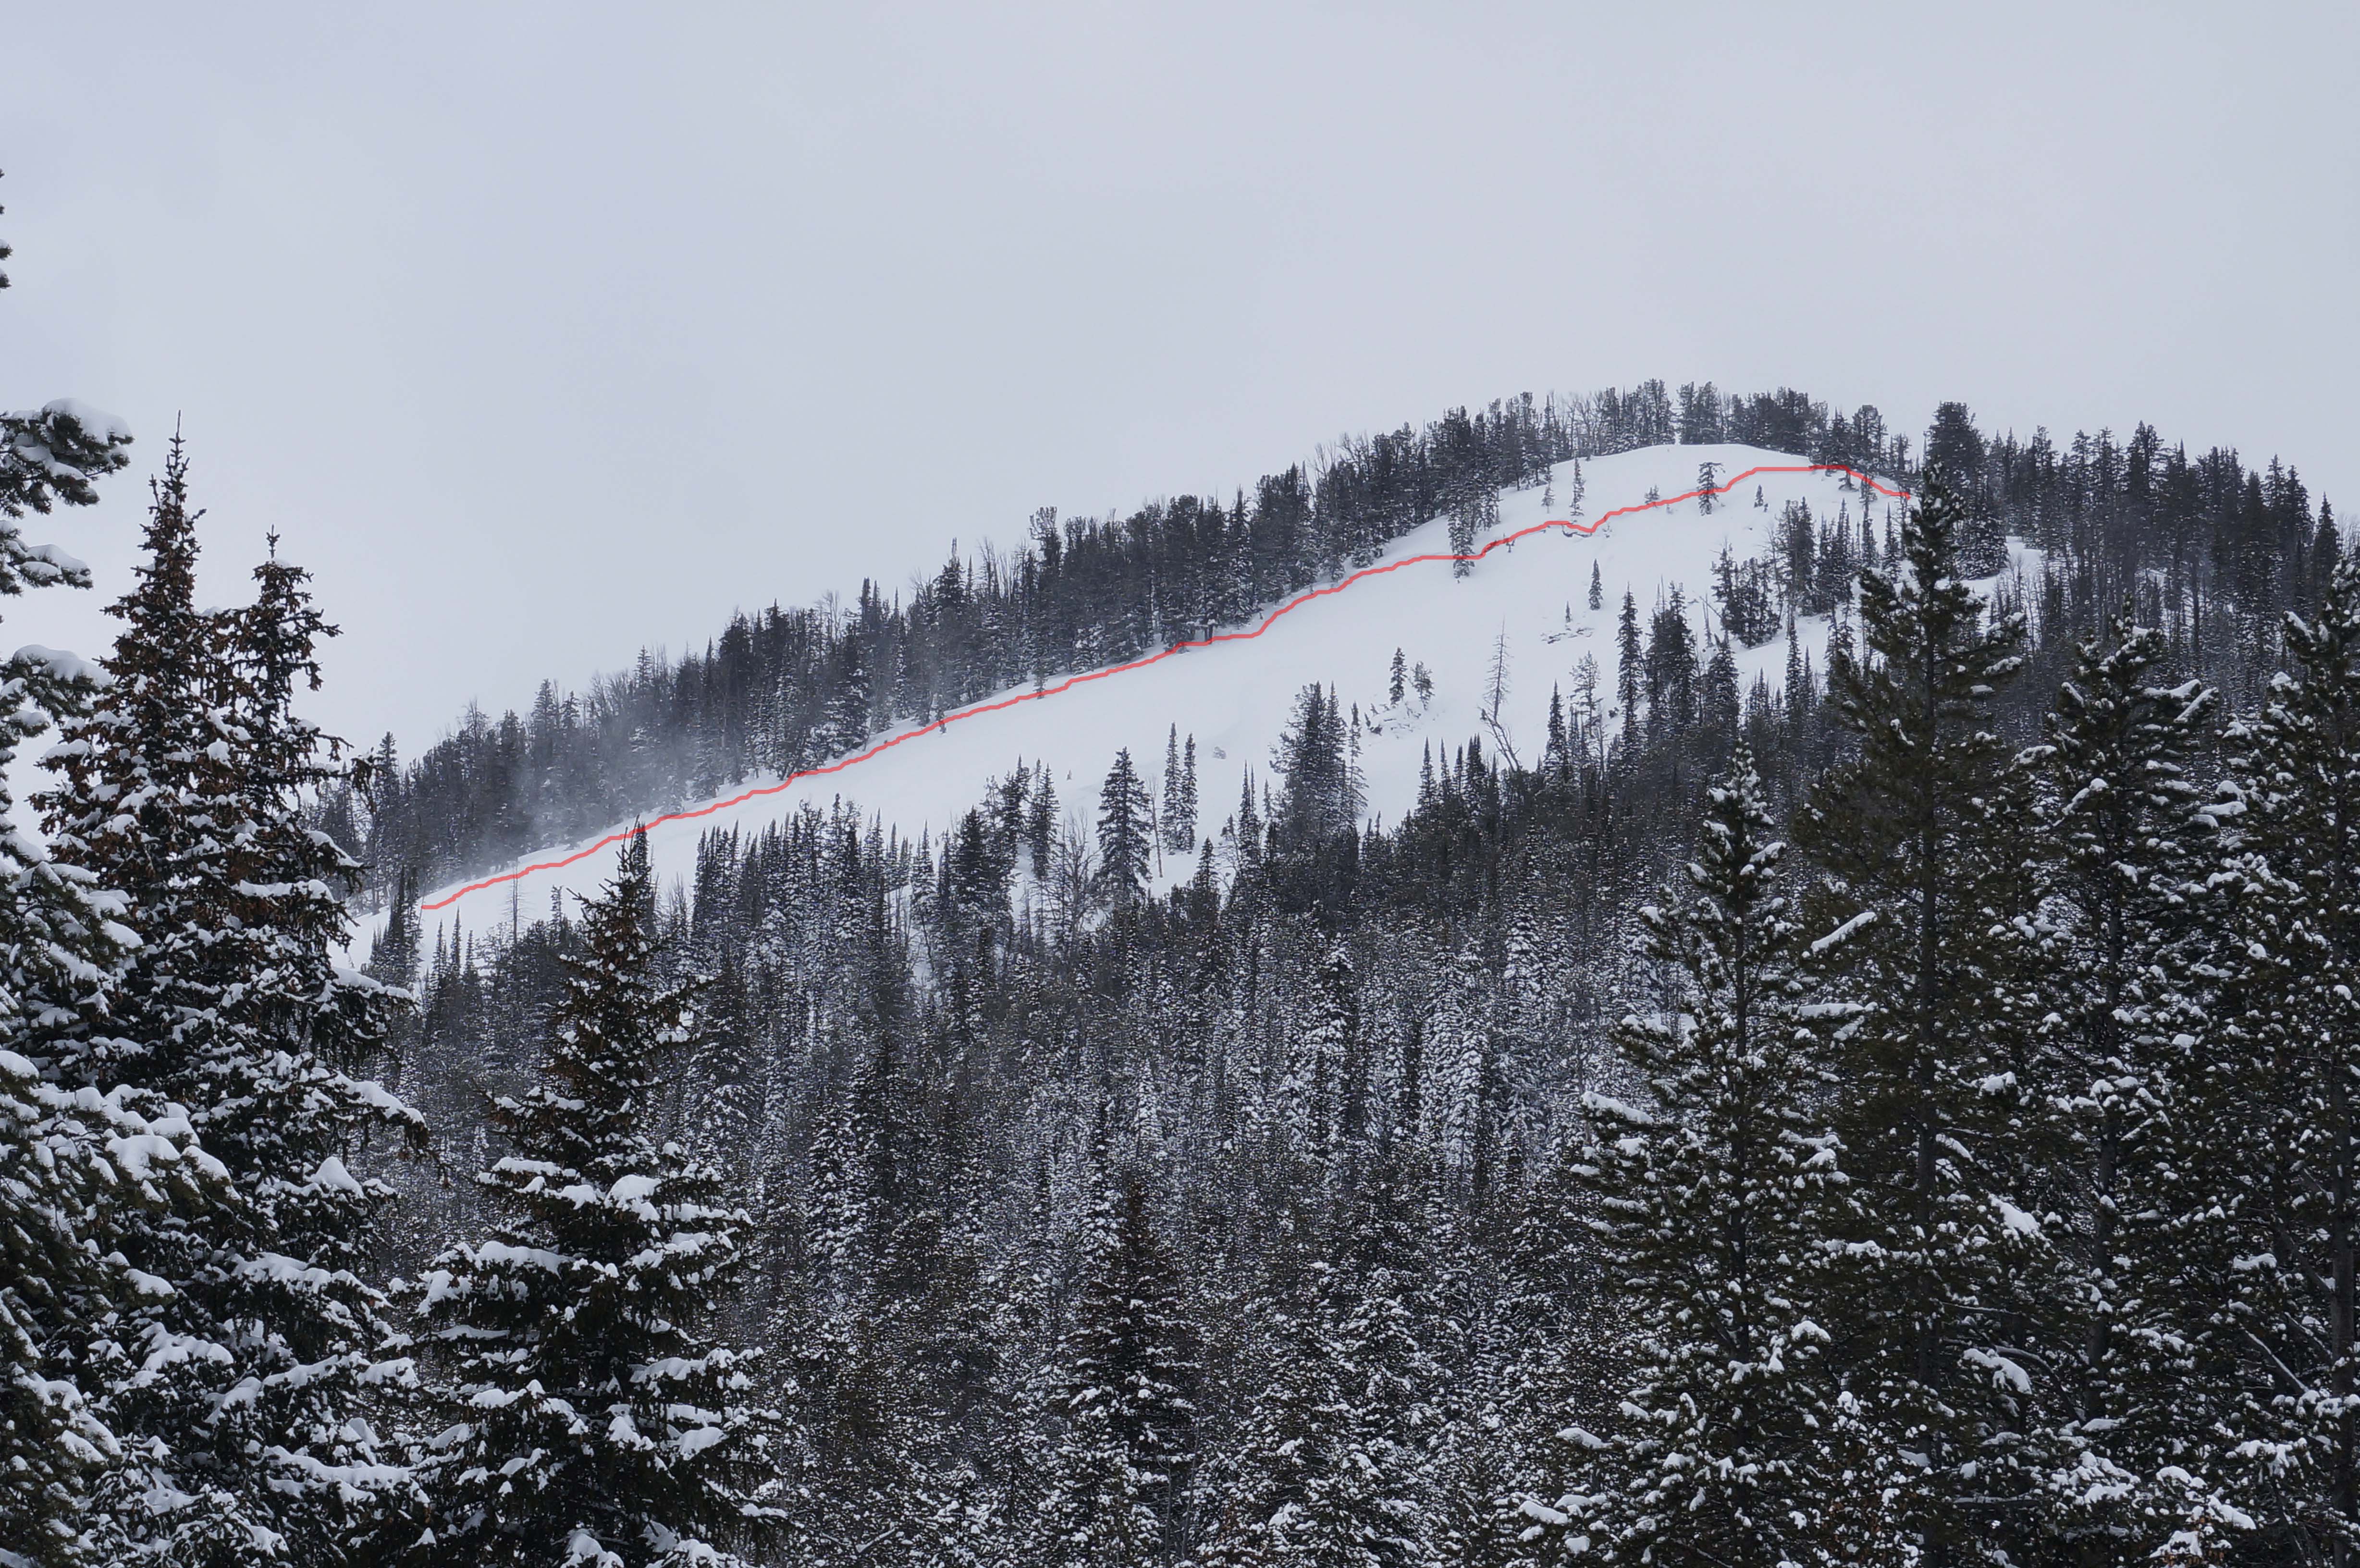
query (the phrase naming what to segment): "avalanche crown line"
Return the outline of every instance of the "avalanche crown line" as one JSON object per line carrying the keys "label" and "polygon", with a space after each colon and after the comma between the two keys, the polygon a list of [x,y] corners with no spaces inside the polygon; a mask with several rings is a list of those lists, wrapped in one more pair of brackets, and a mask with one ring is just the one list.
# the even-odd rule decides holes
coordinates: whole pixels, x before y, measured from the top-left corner
{"label": "avalanche crown line", "polygon": [[692,809],[664,814],[604,836],[582,850],[471,882],[440,899],[420,902],[421,910],[441,910],[465,896],[537,873],[572,866],[651,827],[713,815],[783,790],[800,781],[843,771],[908,741],[937,733],[950,724],[1063,693],[1079,685],[1141,669],[1189,650],[1258,637],[1280,618],[1313,600],[1340,593],[1361,581],[1419,564],[1478,562],[1496,550],[1553,528],[1589,538],[1612,519],[1710,495],[1724,495],[1747,480],[1765,474],[1842,474],[1887,498],[1907,500],[1910,495],[1842,464],[1754,465],[1719,485],[1612,509],[1585,523],[1552,518],[1493,539],[1470,554],[1441,552],[1412,556],[1355,571],[1334,583],[1308,590],[1275,608],[1250,628],[1181,642],[1141,659],[1070,676],[1054,684],[950,713],[925,725],[886,739],[832,763],[792,772],[775,783]]}

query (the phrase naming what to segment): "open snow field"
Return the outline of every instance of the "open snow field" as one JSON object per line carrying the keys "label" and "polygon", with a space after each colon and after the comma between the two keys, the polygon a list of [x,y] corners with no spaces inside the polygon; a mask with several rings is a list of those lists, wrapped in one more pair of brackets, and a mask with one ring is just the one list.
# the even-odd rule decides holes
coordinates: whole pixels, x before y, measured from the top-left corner
{"label": "open snow field", "polygon": [[[912,839],[926,830],[936,839],[1020,760],[1050,764],[1062,806],[1079,822],[1094,822],[1099,787],[1118,748],[1127,746],[1150,789],[1159,793],[1168,725],[1197,741],[1200,840],[1236,809],[1241,776],[1251,774],[1258,794],[1299,691],[1310,681],[1333,686],[1379,728],[1361,736],[1369,815],[1393,822],[1415,802],[1423,747],[1456,747],[1479,733],[1496,637],[1505,635],[1511,685],[1502,715],[1527,765],[1540,755],[1553,687],[1572,705],[1576,670],[1585,653],[1598,660],[1601,703],[1611,703],[1616,682],[1615,626],[1625,588],[1636,594],[1644,624],[1662,591],[1679,583],[1689,601],[1691,625],[1710,624],[1711,566],[1725,544],[1739,561],[1771,550],[1783,505],[1807,499],[1815,517],[1861,517],[1863,494],[1836,474],[1765,474],[1719,499],[1709,516],[1692,499],[1612,520],[1590,539],[1551,531],[1496,550],[1459,579],[1446,561],[1411,566],[1295,608],[1256,638],[1196,650],[924,735],[835,775],[805,779],[707,816],[653,826],[647,836],[658,877],[666,887],[691,872],[697,838],[716,827],[755,831],[810,802],[843,798]],[[1696,487],[1699,463],[1719,463],[1723,482],[1751,467],[1808,461],[1755,448],[1724,445],[1658,447],[1584,461],[1585,495],[1576,520]],[[553,889],[589,891],[612,871],[610,852],[468,894],[425,919],[477,929],[546,913]],[[1557,506],[1544,508],[1542,488],[1501,493],[1497,537],[1568,513],[1572,463],[1554,474]],[[1433,673],[1433,701],[1391,708],[1386,686],[1395,648]],[[1784,682],[1785,641],[1737,651],[1741,693],[1764,671],[1775,690]],[[1438,518],[1394,541],[1383,560],[1448,551],[1447,523]],[[1797,628],[1816,668],[1822,669],[1830,622],[1818,617]],[[1187,877],[1194,856],[1165,857],[1158,883]],[[1586,604],[1593,562],[1603,573],[1601,607]],[[591,840],[541,851],[528,860],[556,860]],[[1867,495],[1881,537],[1888,500]],[[456,884],[424,895],[430,904],[450,897]]]}

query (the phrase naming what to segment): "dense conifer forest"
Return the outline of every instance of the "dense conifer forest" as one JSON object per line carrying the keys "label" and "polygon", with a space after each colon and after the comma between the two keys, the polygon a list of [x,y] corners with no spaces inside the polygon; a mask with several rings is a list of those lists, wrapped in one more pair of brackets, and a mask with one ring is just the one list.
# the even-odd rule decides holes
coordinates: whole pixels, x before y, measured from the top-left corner
{"label": "dense conifer forest", "polygon": [[[1791,392],[1745,399],[1651,383],[1634,392],[1513,403],[1340,448],[1229,502],[1164,502],[1126,519],[1042,520],[1022,550],[959,559],[909,593],[738,620],[708,652],[465,726],[414,761],[351,754],[299,715],[332,628],[300,567],[272,553],[232,609],[195,604],[200,467],[175,439],[153,482],[142,565],[104,661],[20,649],[4,745],[45,746],[40,826],[0,841],[0,1563],[1357,1565],[2348,1563],[2360,1547],[2354,1013],[2360,944],[2360,568],[2291,469],[2133,437],[1989,437],[1950,403],[1918,443]],[[1474,735],[1432,755],[1415,810],[1382,830],[1364,820],[1350,717],[1331,687],[1306,686],[1263,786],[1200,774],[1176,729],[1162,763],[1120,752],[1085,800],[1017,760],[947,834],[909,841],[846,801],[704,843],[691,886],[661,889],[631,838],[597,896],[473,928],[421,921],[421,882],[858,742],[880,725],[1234,619],[1440,513],[1479,528],[1487,495],[1552,463],[1632,445],[1750,441],[1899,477],[1918,497],[1888,532],[1790,514],[1774,558],[1722,565],[1689,596],[1625,605],[1612,691],[1555,708],[1544,735]],[[128,464],[127,430],[62,401],[0,419],[0,592],[90,585],[86,569],[20,531]],[[1786,679],[1740,689],[1730,639],[1785,636]],[[1824,670],[1792,643],[1791,616],[1838,613]],[[1205,844],[1192,880],[1158,890],[1154,853]],[[362,966],[346,958],[356,905],[388,915]]]}

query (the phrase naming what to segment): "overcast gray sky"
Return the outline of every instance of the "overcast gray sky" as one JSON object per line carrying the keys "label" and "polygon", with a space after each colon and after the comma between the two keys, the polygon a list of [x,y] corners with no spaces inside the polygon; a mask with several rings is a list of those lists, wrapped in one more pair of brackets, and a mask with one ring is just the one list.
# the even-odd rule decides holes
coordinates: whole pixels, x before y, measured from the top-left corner
{"label": "overcast gray sky", "polygon": [[[717,630],[727,612],[932,568],[954,539],[1015,539],[1032,506],[1094,511],[1245,481],[1343,431],[1426,419],[1452,403],[1663,376],[1748,390],[1788,382],[1919,430],[1938,398],[1965,397],[1990,429],[2158,423],[2167,437],[2280,455],[2360,509],[2353,369],[2360,343],[2360,136],[2346,78],[2360,49],[2354,5],[1806,7],[1629,5],[498,6],[17,6],[0,68],[0,230],[18,250],[0,308],[0,402],[76,395],[131,419],[143,477],[179,416],[192,443],[216,596],[227,598],[275,526],[344,627],[319,712],[357,738],[392,728],[411,756],[475,697],[491,709]],[[126,474],[102,507],[49,528],[103,572],[89,605],[11,604],[11,638],[99,647],[95,604],[125,585],[142,486]]]}

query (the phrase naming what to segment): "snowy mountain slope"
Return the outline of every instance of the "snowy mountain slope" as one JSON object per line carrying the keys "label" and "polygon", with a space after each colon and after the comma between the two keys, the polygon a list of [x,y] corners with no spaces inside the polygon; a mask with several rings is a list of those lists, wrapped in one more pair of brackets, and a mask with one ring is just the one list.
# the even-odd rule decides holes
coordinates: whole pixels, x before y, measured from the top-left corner
{"label": "snowy mountain slope", "polygon": [[[1299,606],[1253,639],[1202,648],[920,735],[837,774],[809,779],[711,814],[652,826],[648,842],[659,877],[668,885],[690,872],[698,836],[716,827],[754,831],[801,808],[841,797],[909,837],[941,833],[1020,761],[1049,763],[1065,811],[1087,823],[1117,747],[1128,747],[1152,791],[1158,791],[1168,725],[1197,740],[1200,837],[1217,833],[1250,773],[1259,792],[1299,691],[1309,682],[1330,684],[1374,726],[1360,736],[1370,816],[1396,822],[1415,801],[1424,747],[1455,747],[1480,732],[1496,639],[1504,637],[1512,683],[1501,714],[1528,764],[1539,754],[1553,687],[1571,696],[1582,655],[1597,659],[1601,702],[1611,702],[1616,680],[1615,624],[1625,588],[1635,593],[1644,617],[1672,583],[1709,604],[1712,563],[1726,545],[1739,561],[1770,551],[1782,506],[1807,499],[1815,517],[1861,516],[1863,494],[1834,474],[1763,474],[1719,500],[1709,516],[1692,500],[1610,520],[1590,539],[1549,532],[1497,550],[1457,579],[1448,562],[1414,565]],[[1700,463],[1718,463],[1723,481],[1757,465],[1798,465],[1808,460],[1746,446],[1664,446],[1585,461],[1581,521],[1648,498],[1694,490]],[[425,894],[429,921],[476,929],[545,913],[553,889],[588,891],[612,870],[610,851],[456,898],[461,883]],[[1543,488],[1502,492],[1496,538],[1567,513],[1574,465],[1565,463],[1551,479],[1559,505],[1545,508]],[[1385,689],[1394,649],[1433,673],[1433,699],[1392,709]],[[1784,681],[1785,643],[1737,649],[1741,691],[1765,672],[1775,688]],[[1384,561],[1448,550],[1447,524],[1439,518],[1393,542]],[[1823,665],[1828,621],[1804,621],[1798,631],[1816,665]],[[1193,869],[1193,855],[1165,856],[1157,880],[1184,879]],[[1586,604],[1593,562],[1603,575],[1601,608]],[[540,851],[527,862],[560,859],[580,844]],[[1868,497],[1881,534],[1889,501]]]}

